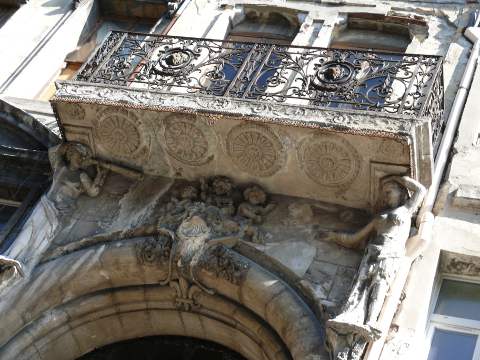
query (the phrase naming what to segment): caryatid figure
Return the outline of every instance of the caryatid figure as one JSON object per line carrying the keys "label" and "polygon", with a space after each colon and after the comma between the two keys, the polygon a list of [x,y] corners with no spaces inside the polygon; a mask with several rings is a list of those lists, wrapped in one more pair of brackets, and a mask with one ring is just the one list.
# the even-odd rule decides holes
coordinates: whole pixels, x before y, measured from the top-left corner
{"label": "caryatid figure", "polygon": [[326,238],[348,248],[358,248],[368,241],[363,259],[360,265],[355,282],[347,300],[338,316],[327,321],[327,327],[342,333],[350,332],[361,335],[368,341],[374,340],[381,336],[381,332],[378,328],[377,321],[391,284],[394,279],[400,264],[400,259],[405,255],[407,243],[410,233],[412,215],[417,211],[426,192],[425,186],[406,176],[390,176],[382,179],[380,199],[382,203],[380,212],[364,227],[356,233],[329,232]]}

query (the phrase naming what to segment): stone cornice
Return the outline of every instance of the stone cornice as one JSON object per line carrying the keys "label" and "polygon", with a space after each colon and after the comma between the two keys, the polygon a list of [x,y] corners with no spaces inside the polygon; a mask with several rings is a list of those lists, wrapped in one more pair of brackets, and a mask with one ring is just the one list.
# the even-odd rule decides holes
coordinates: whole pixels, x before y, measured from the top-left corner
{"label": "stone cornice", "polygon": [[209,114],[213,120],[226,116],[247,120],[289,126],[324,129],[328,131],[394,138],[407,138],[411,136],[414,128],[423,124],[429,120],[423,118],[411,117],[403,115],[378,113],[358,110],[323,109],[310,106],[276,103],[253,100],[202,95],[184,94],[161,92],[107,85],[85,83],[72,81],[64,82],[59,80],[55,97],[50,101],[54,104],[61,102],[101,104],[121,107],[160,111]]}

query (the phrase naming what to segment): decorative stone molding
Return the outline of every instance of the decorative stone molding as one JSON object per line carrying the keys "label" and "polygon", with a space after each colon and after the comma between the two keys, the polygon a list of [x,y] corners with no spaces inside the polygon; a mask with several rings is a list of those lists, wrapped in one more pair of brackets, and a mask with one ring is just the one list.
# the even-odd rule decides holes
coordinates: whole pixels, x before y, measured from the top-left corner
{"label": "decorative stone molding", "polygon": [[264,125],[247,123],[238,125],[232,128],[228,134],[226,139],[227,153],[238,168],[254,176],[265,177],[271,176],[284,166],[286,159],[286,152],[284,146],[279,138],[271,129]]}
{"label": "decorative stone molding", "polygon": [[441,273],[457,275],[465,276],[469,276],[480,277],[480,259],[475,256],[471,256],[464,254],[442,251],[440,261],[439,270]]}
{"label": "decorative stone molding", "polygon": [[135,249],[137,258],[140,264],[151,265],[158,265],[169,261],[173,243],[173,239],[165,234],[158,234],[147,238],[137,244]]}
{"label": "decorative stone molding", "polygon": [[385,115],[363,111],[335,110],[330,110],[284,103],[266,103],[261,101],[236,99],[232,98],[225,99],[213,96],[165,93],[158,91],[149,91],[131,88],[127,89],[112,85],[106,86],[99,84],[94,85],[78,82],[63,82],[58,82],[59,87],[52,102],[81,102],[102,104],[128,108],[137,108],[165,111],[188,112],[208,112],[234,116],[262,122],[270,122],[283,125],[313,128],[322,128],[360,134],[375,134],[393,138],[411,136],[412,129],[428,120],[409,116],[402,116],[393,114]]}
{"label": "decorative stone molding", "polygon": [[187,280],[183,278],[179,278],[178,280],[174,280],[170,281],[169,286],[174,289],[176,293],[175,304],[178,309],[184,311],[198,310],[200,306],[195,298],[196,294],[200,293],[202,291],[198,286],[190,284]]}
{"label": "decorative stone molding", "polygon": [[354,147],[345,139],[334,135],[314,134],[302,140],[298,148],[298,159],[306,175],[312,180],[320,185],[333,187],[346,186],[354,180],[359,173],[361,162],[360,156]]}
{"label": "decorative stone molding", "polygon": [[209,252],[205,254],[202,260],[203,266],[207,271],[214,273],[216,277],[221,278],[236,285],[240,285],[243,281],[250,267],[249,263],[244,260],[237,254],[231,250],[222,246],[217,246]]}

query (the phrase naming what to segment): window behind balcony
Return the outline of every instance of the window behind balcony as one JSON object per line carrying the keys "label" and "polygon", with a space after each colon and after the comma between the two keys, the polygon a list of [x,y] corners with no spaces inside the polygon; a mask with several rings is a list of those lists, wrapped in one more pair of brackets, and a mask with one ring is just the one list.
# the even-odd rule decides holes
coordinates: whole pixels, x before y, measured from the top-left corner
{"label": "window behind balcony", "polygon": [[[245,45],[240,43],[232,44],[226,44],[226,48],[232,48],[228,51],[239,52],[231,66],[227,63],[224,68],[226,82],[232,81],[229,91],[230,95],[249,98],[259,98],[266,92],[269,85],[269,81],[275,74],[282,61],[281,51],[277,51],[273,46],[289,46],[297,34],[300,26],[297,12],[273,7],[245,7],[242,19],[232,26],[226,40],[237,42],[252,42],[258,45]],[[242,63],[248,61],[243,73],[249,81],[236,82],[235,78]]]}
{"label": "window behind balcony", "polygon": [[426,25],[419,19],[397,17],[362,13],[360,14],[350,14],[345,22],[336,26],[332,35],[331,48],[344,50],[346,55],[349,49],[353,50],[348,56],[349,62],[356,69],[356,79],[352,87],[352,101],[348,103],[344,102],[342,94],[328,93],[318,95],[322,98],[328,99],[329,107],[376,111],[387,108],[387,111],[396,112],[396,108],[404,101],[409,85],[404,81],[414,69],[418,61],[405,53],[414,36],[426,31]]}
{"label": "window behind balcony", "polygon": [[412,40],[411,30],[407,19],[401,21],[397,18],[378,16],[370,14],[351,14],[345,23],[336,26],[332,35],[331,48],[368,50],[388,52],[404,53]]}
{"label": "window behind balcony", "polygon": [[233,41],[237,41],[260,42],[272,44],[288,45],[291,43],[298,32],[299,24],[295,12],[283,12],[279,9],[271,8],[245,8],[244,18],[231,28],[227,39]]}
{"label": "window behind balcony", "polygon": [[430,322],[429,336],[430,348],[428,356],[428,360],[480,360],[480,284],[476,283],[447,278],[441,280],[441,284],[431,317]]}

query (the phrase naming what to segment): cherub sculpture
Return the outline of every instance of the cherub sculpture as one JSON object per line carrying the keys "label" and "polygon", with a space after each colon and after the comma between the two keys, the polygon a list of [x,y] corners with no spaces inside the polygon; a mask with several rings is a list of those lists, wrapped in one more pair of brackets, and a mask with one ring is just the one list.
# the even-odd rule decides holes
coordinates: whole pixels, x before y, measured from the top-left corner
{"label": "cherub sculpture", "polygon": [[[79,143],[65,143],[50,152],[52,166],[54,170],[54,177],[52,186],[47,196],[51,200],[55,203],[56,207],[60,210],[66,210],[70,208],[75,200],[82,194],[86,194],[91,197],[95,197],[99,195],[102,186],[105,180],[108,171],[97,163],[92,157],[91,151],[85,146]],[[95,175],[93,179],[86,170],[91,166],[95,167]]]}
{"label": "cherub sculpture", "polygon": [[382,180],[381,189],[382,211],[378,214],[363,228],[357,232],[352,234],[336,232],[329,232],[326,238],[348,248],[360,248],[368,240],[364,256],[359,268],[355,282],[348,298],[341,310],[339,315],[332,319],[327,321],[327,333],[332,330],[337,334],[357,334],[367,341],[371,341],[382,335],[377,323],[386,295],[399,267],[399,260],[404,256],[410,232],[411,218],[418,208],[425,194],[426,190],[422,184],[408,177],[390,176]]}
{"label": "cherub sculpture", "polygon": [[[169,232],[172,242],[170,254],[168,275],[165,280],[160,282],[161,285],[167,285],[172,279],[173,275],[172,268],[176,265],[178,275],[187,279],[204,291],[210,294],[214,294],[213,290],[209,289],[199,282],[197,278],[196,273],[202,259],[208,250],[217,245],[223,245],[231,248],[241,241],[240,237],[235,235],[216,238],[212,238],[213,233],[211,228],[201,215],[192,215],[182,222],[175,233]],[[164,233],[169,230],[160,230]]]}
{"label": "cherub sculpture", "polygon": [[267,200],[267,196],[264,190],[257,186],[256,184],[245,189],[243,194],[245,201],[238,206],[237,215],[244,217],[251,220],[254,224],[259,224],[263,222],[265,216],[275,209],[276,204],[272,203],[266,204]]}
{"label": "cherub sculpture", "polygon": [[235,211],[234,201],[232,196],[233,184],[231,180],[227,177],[223,176],[217,176],[212,179],[211,184],[208,183],[208,180],[204,179],[200,179],[201,185],[201,198],[206,204],[213,205],[221,209],[225,214],[229,216],[234,215]]}

